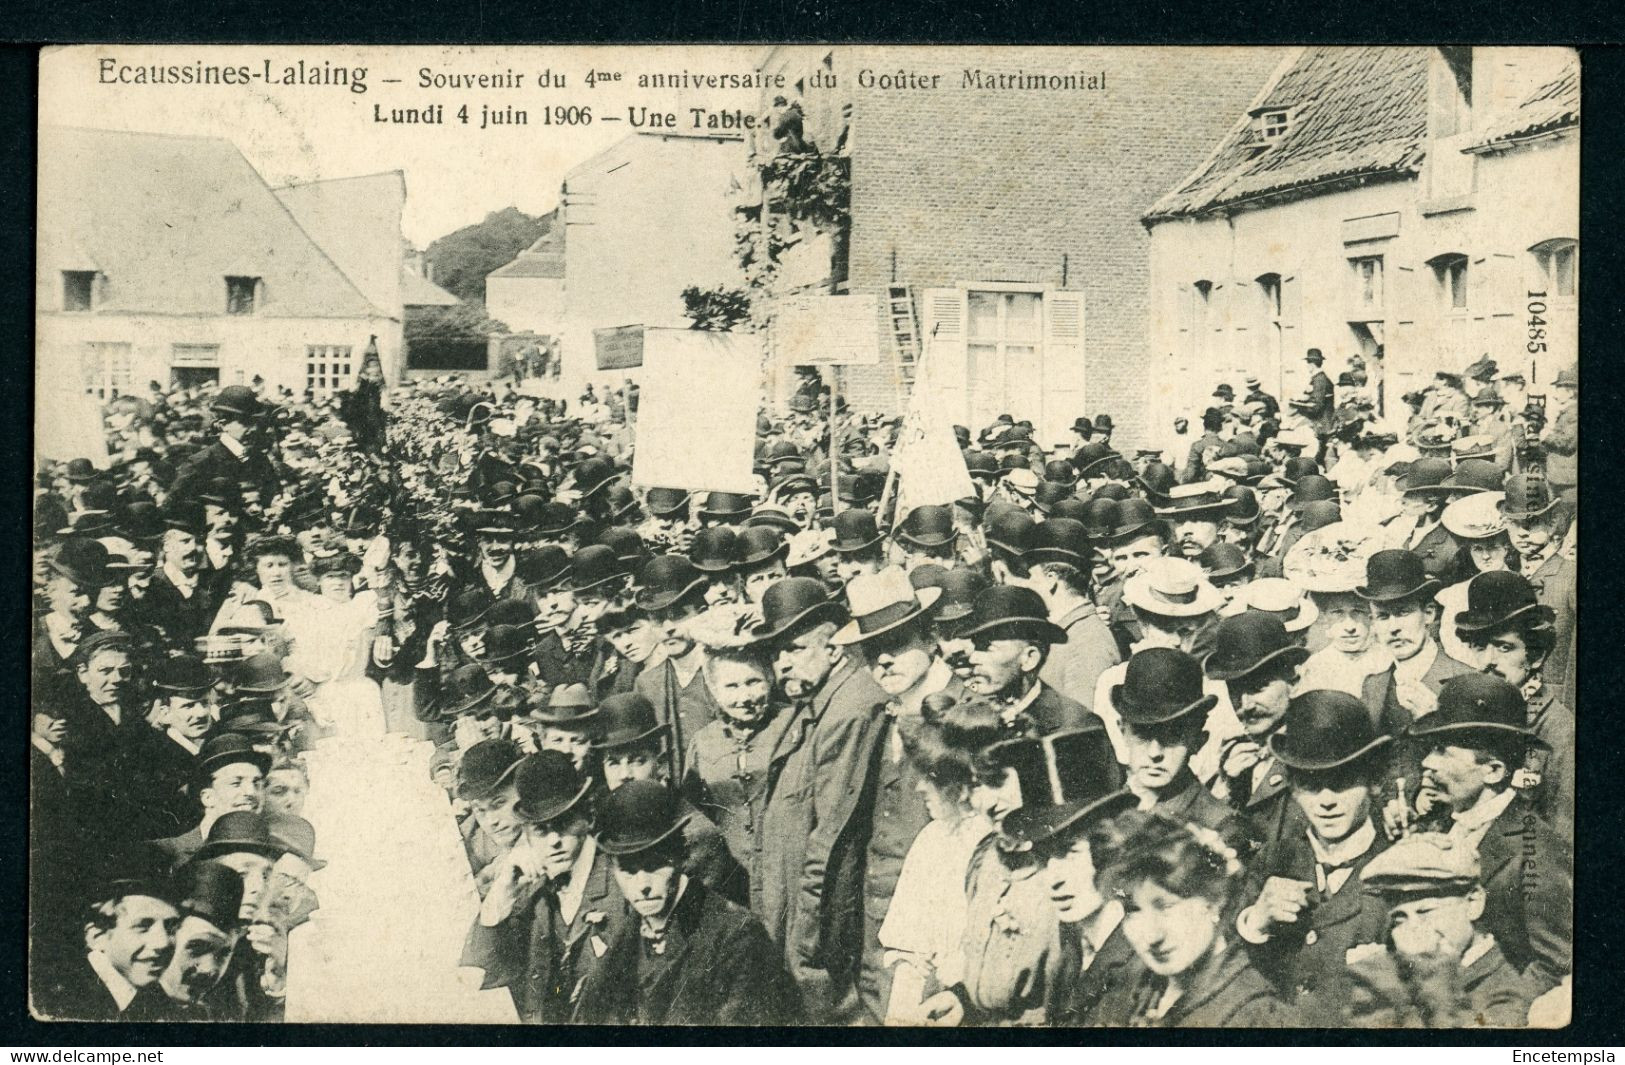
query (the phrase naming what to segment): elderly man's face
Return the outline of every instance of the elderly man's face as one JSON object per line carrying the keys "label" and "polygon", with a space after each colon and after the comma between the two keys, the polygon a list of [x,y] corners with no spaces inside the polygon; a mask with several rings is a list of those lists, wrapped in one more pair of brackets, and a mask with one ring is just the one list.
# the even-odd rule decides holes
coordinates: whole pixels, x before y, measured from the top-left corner
{"label": "elderly man's face", "polygon": [[973,646],[969,656],[972,670],[968,685],[976,694],[987,696],[1019,694],[1024,674],[1035,673],[1042,660],[1042,651],[1030,641],[1015,639],[987,639],[978,637],[973,639]]}
{"label": "elderly man's face", "polygon": [[1403,955],[1436,955],[1458,959],[1463,956],[1475,937],[1474,922],[1483,914],[1485,895],[1480,887],[1464,896],[1447,896],[1409,900],[1392,907],[1389,914],[1390,935],[1396,951]]}
{"label": "elderly man's face", "polygon": [[258,812],[262,806],[264,782],[263,774],[257,765],[246,762],[237,762],[220,767],[213,772],[210,785],[201,790],[199,798],[205,810],[218,815],[234,811]]}
{"label": "elderly man's face", "polygon": [[222,930],[206,918],[189,913],[181,921],[175,940],[175,947],[172,960],[160,979],[161,988],[171,1000],[187,1004],[199,1003],[217,984],[229,966],[238,937]]}
{"label": "elderly man's face", "polygon": [[1248,736],[1260,742],[1276,731],[1283,719],[1291,699],[1293,680],[1274,670],[1266,668],[1227,682],[1228,693],[1233,706]]}
{"label": "elderly man's face", "polygon": [[108,706],[122,701],[129,691],[133,676],[133,668],[128,654],[124,650],[111,648],[96,651],[88,661],[77,668],[77,676],[92,701],[99,706]]}
{"label": "elderly man's face", "polygon": [[167,529],[163,539],[163,553],[165,561],[172,564],[184,572],[195,566],[198,561],[200,548],[196,536],[188,531],[177,529]]}
{"label": "elderly man's face", "polygon": [[1500,781],[1508,770],[1501,760],[1490,758],[1481,761],[1477,752],[1471,749],[1441,744],[1431,749],[1422,760],[1421,788],[1436,802],[1441,802],[1458,812],[1471,808],[1491,785]]}
{"label": "elderly man's face", "polygon": [[820,688],[828,676],[838,655],[838,649],[829,641],[835,630],[833,623],[825,622],[780,643],[776,649],[773,662],[775,675],[781,690],[790,700],[799,700],[809,696]]}
{"label": "elderly man's face", "polygon": [[174,952],[175,937],[180,921],[180,914],[170,902],[143,895],[128,895],[116,902],[114,924],[110,929],[87,929],[87,946],[92,950],[103,954],[118,972],[137,989],[150,987],[157,983],[169,965]]}
{"label": "elderly man's face", "polygon": [[930,670],[933,659],[933,643],[924,629],[916,624],[910,624],[878,635],[858,645],[877,684],[890,696],[899,696],[918,686]]}

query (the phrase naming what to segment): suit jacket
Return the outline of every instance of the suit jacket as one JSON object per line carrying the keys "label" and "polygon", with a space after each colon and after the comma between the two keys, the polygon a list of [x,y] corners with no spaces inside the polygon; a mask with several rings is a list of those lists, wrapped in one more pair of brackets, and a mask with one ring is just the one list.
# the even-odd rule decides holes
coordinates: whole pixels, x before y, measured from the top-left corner
{"label": "suit jacket", "polygon": [[1301,1024],[1297,1011],[1281,1000],[1272,984],[1252,966],[1246,950],[1233,944],[1209,959],[1191,977],[1187,989],[1163,1016],[1153,1021],[1145,1016],[1158,1002],[1166,988],[1166,981],[1144,969],[1136,980],[1112,987],[1102,999],[1098,1013],[1103,1024],[1114,1026],[1277,1028]]}
{"label": "suit jacket", "polygon": [[224,477],[234,484],[244,481],[252,482],[259,487],[261,500],[272,500],[279,490],[280,478],[274,465],[266,455],[250,447],[241,460],[216,439],[214,442],[189,457],[177,471],[171,495],[181,498],[193,496],[213,478]]}
{"label": "suit jacket", "polygon": [[1098,1014],[1102,1001],[1111,989],[1137,982],[1146,970],[1118,924],[1099,949],[1087,970],[1081,969],[1081,947],[1082,923],[1062,926],[1061,937],[1062,949],[1048,1010],[1048,1023],[1053,1026],[1074,1027],[1092,1026],[1101,1023]]}
{"label": "suit jacket", "polygon": [[619,925],[628,920],[625,901],[611,875],[610,860],[601,850],[594,854],[577,912],[566,926],[562,921],[552,890],[540,890],[501,924],[491,927],[475,921],[468,936],[461,964],[485,969],[484,988],[508,987],[513,996],[520,1020],[527,1023],[563,1023],[569,1020],[581,982],[594,970]]}
{"label": "suit jacket", "polygon": [[811,789],[808,797],[806,841],[793,915],[788,922],[786,955],[800,982],[808,982],[808,969],[824,973],[837,985],[837,992],[854,981],[863,937],[862,904],[869,807],[865,804],[866,781],[882,719],[886,696],[856,656],[849,656],[830,675],[810,703],[815,722],[809,746]]}
{"label": "suit jacket", "polygon": [[144,620],[158,627],[170,651],[195,654],[195,639],[208,633],[223,600],[217,597],[213,588],[205,583],[201,573],[191,598],[183,596],[161,567],[155,572],[140,612]]}
{"label": "suit jacket", "polygon": [[[1308,906],[1295,923],[1275,926],[1267,943],[1246,945],[1254,966],[1274,983],[1285,1000],[1296,1005],[1307,1016],[1322,1016],[1324,1023],[1335,1023],[1346,988],[1346,953],[1351,946],[1381,941],[1387,929],[1389,908],[1378,893],[1364,891],[1359,871],[1389,844],[1380,829],[1370,850],[1356,860],[1348,876],[1337,892],[1328,894],[1311,887]],[[1246,906],[1255,902],[1268,878],[1281,877],[1316,884],[1317,862],[1306,833],[1300,831],[1280,838],[1265,846],[1249,865],[1250,873],[1242,897]]]}
{"label": "suit jacket", "polygon": [[634,682],[634,690],[649,700],[666,731],[667,748],[673,760],[670,779],[675,783],[681,782],[687,774],[685,760],[695,735],[720,714],[720,710],[709,690],[702,668],[697,670],[686,686],[680,683],[673,664],[667,659],[646,666]]}
{"label": "suit jacket", "polygon": [[1055,691],[1088,707],[1093,698],[1098,680],[1102,672],[1121,661],[1115,637],[1096,611],[1094,604],[1085,602],[1059,620],[1068,637],[1066,643],[1054,645],[1040,670],[1039,677]]}
{"label": "suit jacket", "polygon": [[111,992],[82,954],[77,963],[64,977],[36,990],[35,1005],[45,1019],[89,1021],[166,1021],[178,1019],[176,1011],[165,995],[156,986],[137,990],[135,996],[124,1010],[120,1010]]}
{"label": "suit jacket", "polygon": [[1226,827],[1237,819],[1237,812],[1227,804],[1213,796],[1186,765],[1152,807],[1153,812],[1160,813],[1179,821],[1191,823],[1216,830]]}
{"label": "suit jacket", "polygon": [[1557,697],[1571,707],[1575,705],[1576,611],[1576,593],[1577,571],[1575,563],[1560,548],[1528,577],[1536,589],[1538,602],[1554,609],[1556,642],[1543,668],[1547,683],[1552,686]]}
{"label": "suit jacket", "polygon": [[1515,799],[1491,826],[1479,844],[1481,879],[1487,895],[1485,909],[1477,926],[1493,935],[1510,964],[1529,978],[1539,994],[1555,986],[1572,969],[1572,854],[1568,846],[1527,803]]}
{"label": "suit jacket", "polygon": [[644,943],[640,920],[630,916],[614,929],[605,954],[584,977],[572,1020],[587,1024],[720,1025],[772,1025],[797,1023],[801,1015],[798,992],[779,951],[755,916],[689,880],[670,918],[666,950],[670,956],[659,959],[659,972]]}
{"label": "suit jacket", "polygon": [[1324,436],[1331,432],[1334,422],[1335,391],[1331,380],[1324,372],[1317,369],[1311,377],[1305,400],[1291,400],[1292,408],[1304,416],[1317,436]]}
{"label": "suit jacket", "polygon": [[1422,559],[1425,572],[1429,577],[1441,580],[1447,585],[1452,584],[1461,577],[1463,551],[1460,544],[1441,524],[1429,531],[1413,550]]}
{"label": "suit jacket", "polygon": [[1531,744],[1526,756],[1524,773],[1514,779],[1514,784],[1561,838],[1572,845],[1575,795],[1575,723],[1572,711],[1557,699],[1550,685],[1542,684],[1528,703],[1529,728],[1549,746],[1545,750]]}
{"label": "suit jacket", "polygon": [[1018,735],[1026,735],[1036,738],[1095,725],[1099,722],[1082,703],[1061,694],[1040,679],[1038,695],[1017,715],[1015,721],[1006,728]]}

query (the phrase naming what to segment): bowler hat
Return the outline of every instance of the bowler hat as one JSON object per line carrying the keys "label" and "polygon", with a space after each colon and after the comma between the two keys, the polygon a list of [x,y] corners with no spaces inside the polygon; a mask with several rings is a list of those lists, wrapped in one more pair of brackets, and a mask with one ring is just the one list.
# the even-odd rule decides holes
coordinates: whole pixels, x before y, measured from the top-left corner
{"label": "bowler hat", "polygon": [[281,721],[276,715],[271,700],[263,697],[237,698],[221,707],[216,731],[220,734],[242,734],[259,743],[266,743],[266,737],[273,737],[293,730],[298,724]]}
{"label": "bowler hat", "polygon": [[[937,625],[957,638],[973,614],[973,605],[977,597],[992,586],[980,569],[962,566],[946,570],[935,586],[942,591],[933,616]],[[918,567],[916,573],[929,567]]]}
{"label": "bowler hat", "polygon": [[523,758],[515,771],[514,778],[518,799],[513,812],[522,819],[533,823],[552,822],[581,803],[591,789],[591,779],[578,771],[569,756],[555,750],[543,750]]}
{"label": "bowler hat", "polygon": [[726,492],[709,492],[699,511],[700,518],[728,522],[741,521],[751,513],[752,503],[749,496]]}
{"label": "bowler hat", "polygon": [[666,786],[653,780],[631,780],[609,793],[601,805],[597,837],[600,848],[612,856],[627,856],[649,850],[679,836],[689,817],[683,814],[676,793]]}
{"label": "bowler hat", "polygon": [[233,668],[231,676],[232,687],[238,693],[270,695],[282,691],[293,678],[276,655],[261,651],[247,658]]}
{"label": "bowler hat", "polygon": [[1526,699],[1518,690],[1501,678],[1484,673],[1464,673],[1445,679],[1438,689],[1436,710],[1413,722],[1407,730],[1407,739],[1431,742],[1456,735],[1464,740],[1462,746],[1470,745],[1472,736],[1477,735],[1503,740],[1511,738],[1546,746],[1528,727]]}
{"label": "bowler hat", "polygon": [[856,508],[878,500],[884,489],[885,475],[884,471],[860,470],[854,476],[842,478],[839,485],[840,499]]}
{"label": "bowler hat", "polygon": [[705,587],[706,577],[689,559],[680,555],[668,554],[655,557],[645,564],[638,576],[635,603],[639,609],[650,612],[663,610]]}
{"label": "bowler hat", "polygon": [[1093,435],[1094,427],[1090,420],[1085,416],[1078,416],[1074,421],[1070,427],[1071,431],[1079,433],[1086,440]]}
{"label": "bowler hat", "polygon": [[235,730],[212,736],[204,742],[195,763],[197,771],[203,779],[208,779],[217,769],[230,764],[245,763],[257,766],[263,774],[269,772],[272,759],[270,755],[256,749],[250,737]]}
{"label": "bowler hat", "polygon": [[613,552],[621,568],[623,575],[630,575],[647,557],[646,549],[641,535],[633,528],[626,526],[612,526],[601,533],[598,538],[598,542]]}
{"label": "bowler hat", "polygon": [[1578,387],[1578,376],[1576,368],[1570,367],[1558,372],[1553,382],[1554,387]]}
{"label": "bowler hat", "polygon": [[535,645],[530,627],[515,625],[494,624],[488,631],[484,641],[483,663],[505,664],[526,658],[534,653]]}
{"label": "bowler hat", "polygon": [[1089,476],[1090,474],[1101,475],[1104,467],[1120,457],[1119,453],[1107,444],[1099,442],[1090,442],[1081,446],[1070,460],[1077,469],[1080,478]]}
{"label": "bowler hat", "polygon": [[71,482],[77,484],[85,484],[95,480],[100,474],[89,458],[80,457],[69,460],[65,468],[65,476]]}
{"label": "bowler hat", "polygon": [[1089,515],[1088,503],[1074,494],[1066,498],[1058,501],[1048,511],[1050,519],[1064,519],[1082,524]]}
{"label": "bowler hat", "polygon": [[985,521],[985,538],[988,545],[1007,558],[1013,558],[1019,554],[1030,529],[1037,524],[1033,517],[1017,507],[1009,506],[996,512],[990,511]]}
{"label": "bowler hat", "polygon": [[764,528],[788,536],[801,531],[802,527],[793,514],[780,505],[764,503],[756,507],[751,515],[743,524],[746,531],[759,528]]}
{"label": "bowler hat", "polygon": [[1403,494],[1448,494],[1455,490],[1447,482],[1454,468],[1447,459],[1432,457],[1422,457],[1413,462],[1398,482],[1398,486]]}
{"label": "bowler hat", "polygon": [[1292,769],[1317,772],[1334,769],[1357,762],[1390,744],[1393,737],[1379,733],[1368,709],[1362,700],[1343,691],[1329,690],[1312,690],[1292,698],[1285,713],[1281,730],[1269,738],[1269,747],[1279,761]]}
{"label": "bowler hat", "polygon": [[137,543],[154,540],[161,538],[164,528],[157,505],[147,500],[137,500],[129,503],[122,509],[116,522],[117,531],[127,539]]}
{"label": "bowler hat", "polygon": [[1108,733],[1098,725],[1037,738],[1024,738],[997,743],[986,752],[989,759],[1013,770],[1020,785],[1022,805],[1007,815],[1001,826],[1001,841],[1008,850],[1022,851],[1075,827],[1080,828],[1135,807],[1137,799],[1123,787],[1123,771],[1116,759]]}
{"label": "bowler hat", "polygon": [[1458,495],[1468,495],[1502,491],[1504,484],[1504,476],[1498,465],[1488,460],[1470,458],[1459,461],[1446,484]]}
{"label": "bowler hat", "polygon": [[1096,416],[1094,424],[1097,432],[1110,432],[1114,427],[1114,423],[1112,417],[1109,413],[1101,413]]}
{"label": "bowler hat", "polygon": [[1230,508],[1222,514],[1224,520],[1232,525],[1251,526],[1261,518],[1262,510],[1253,488],[1243,485],[1233,485],[1223,491],[1223,496],[1231,501]]}
{"label": "bowler hat", "polygon": [[1335,501],[1338,497],[1336,485],[1328,478],[1319,474],[1304,474],[1294,486],[1289,505],[1293,510],[1300,510],[1310,503],[1330,500]]}
{"label": "bowler hat", "polygon": [[599,707],[599,733],[592,746],[606,750],[639,745],[655,739],[655,746],[659,746],[658,737],[663,729],[657,718],[653,705],[643,696],[635,692],[623,692],[606,697]]}
{"label": "bowler hat", "polygon": [[833,642],[843,645],[859,643],[907,624],[927,614],[942,594],[940,589],[928,588],[917,591],[900,568],[892,566],[873,574],[862,574],[853,578],[845,588],[852,620],[834,635]]}
{"label": "bowler hat", "polygon": [[579,512],[570,504],[555,500],[540,508],[537,521],[536,532],[543,537],[561,536],[580,525],[582,520]]}
{"label": "bowler hat", "polygon": [[314,826],[306,819],[300,816],[288,814],[272,814],[267,816],[268,827],[273,840],[284,848],[286,852],[294,855],[301,859],[313,870],[324,868],[328,862],[315,857],[316,837]]}
{"label": "bowler hat", "polygon": [[493,603],[486,615],[487,626],[504,625],[525,627],[535,625],[536,618],[532,608],[526,600],[502,598]]}
{"label": "bowler hat", "polygon": [[477,709],[489,702],[496,690],[484,668],[478,664],[469,663],[455,669],[447,679],[446,689],[441,696],[438,716],[444,721]]}
{"label": "bowler hat", "polygon": [[111,583],[108,568],[110,556],[106,547],[97,540],[75,537],[64,542],[49,564],[52,569],[82,588],[99,588]]}
{"label": "bowler hat", "polygon": [[646,505],[651,514],[662,519],[685,518],[689,515],[690,493],[682,489],[661,487],[649,488],[646,498]]}
{"label": "bowler hat", "polygon": [[1045,463],[1043,474],[1046,481],[1070,487],[1076,485],[1078,478],[1077,468],[1070,462],[1065,460],[1052,460]]}
{"label": "bowler hat", "polygon": [[1118,500],[1098,496],[1082,503],[1077,513],[1077,520],[1083,525],[1085,533],[1090,539],[1103,541],[1109,539],[1118,523],[1120,513]]}
{"label": "bowler hat", "polygon": [[468,748],[457,761],[455,789],[456,798],[468,801],[476,801],[490,796],[512,777],[524,755],[517,743],[509,739],[493,738],[479,741]]}
{"label": "bowler hat", "polygon": [[1024,536],[1020,558],[1022,563],[1029,566],[1046,562],[1063,563],[1074,567],[1086,575],[1092,568],[1093,549],[1083,523],[1065,518],[1052,518],[1033,525]]}
{"label": "bowler hat", "polygon": [[938,505],[924,505],[912,509],[892,534],[895,539],[921,548],[938,548],[952,543],[958,535],[950,507]]}
{"label": "bowler hat", "polygon": [[159,692],[175,694],[203,695],[213,688],[214,680],[206,665],[199,659],[190,655],[181,654],[168,657],[154,664],[150,672],[151,686]]}
{"label": "bowler hat", "polygon": [[581,462],[574,470],[575,482],[583,498],[590,498],[614,481],[619,474],[613,462],[601,456],[592,456]]}
{"label": "bowler hat", "polygon": [[1255,565],[1239,547],[1229,542],[1219,541],[1209,546],[1198,555],[1196,561],[1211,582],[1216,582],[1230,578],[1249,575],[1254,571]]}
{"label": "bowler hat", "polygon": [[1167,500],[1170,492],[1178,483],[1177,476],[1172,468],[1162,461],[1148,463],[1138,476],[1138,480],[1145,492],[1148,499],[1155,505],[1163,505]]}
{"label": "bowler hat", "polygon": [[447,620],[450,628],[457,631],[471,630],[481,625],[491,605],[489,593],[484,587],[469,587],[450,599],[447,609]]}
{"label": "bowler hat", "polygon": [[773,527],[747,525],[740,533],[736,544],[737,558],[736,564],[740,569],[756,567],[783,557],[788,551],[788,544],[781,530]]}
{"label": "bowler hat", "polygon": [[195,856],[197,860],[208,860],[227,854],[245,851],[260,854],[273,860],[287,852],[288,848],[274,839],[270,833],[268,819],[261,813],[250,811],[230,811],[220,816],[211,827],[206,840]]}
{"label": "bowler hat", "polygon": [[1561,500],[1551,489],[1549,482],[1540,474],[1521,473],[1508,477],[1505,486],[1505,497],[1501,505],[1501,512],[1511,520],[1524,521],[1545,515],[1559,506]]}
{"label": "bowler hat", "polygon": [[987,481],[997,480],[1002,470],[997,458],[986,452],[974,450],[966,453],[965,458],[967,471],[974,480]]}
{"label": "bowler hat", "polygon": [[731,572],[738,564],[740,552],[737,532],[731,525],[705,527],[696,533],[691,544],[688,558],[696,569],[706,574],[719,574]]}
{"label": "bowler hat", "polygon": [[180,901],[179,909],[186,915],[199,917],[225,933],[238,927],[245,885],[240,874],[222,863],[208,860],[193,860],[182,867],[175,875],[175,891]]}
{"label": "bowler hat", "polygon": [[1413,551],[1402,549],[1387,549],[1375,553],[1367,560],[1365,584],[1355,589],[1355,593],[1362,598],[1375,602],[1392,602],[1435,591],[1442,582],[1427,576],[1423,559]]}
{"label": "bowler hat", "polygon": [[1074,498],[1072,485],[1053,481],[1041,481],[1033,498],[1035,509],[1046,515],[1052,515],[1056,506],[1062,502]]}
{"label": "bowler hat", "polygon": [[1041,596],[1028,588],[1012,585],[995,585],[978,594],[972,604],[972,612],[965,626],[957,632],[960,638],[1003,639],[1027,640],[1046,645],[1066,643],[1068,639],[1066,631],[1049,620],[1047,608]]}
{"label": "bowler hat", "polygon": [[597,708],[588,686],[580,683],[554,685],[545,702],[532,700],[527,716],[532,720],[544,724],[564,726],[581,726],[596,720]]}
{"label": "bowler hat", "polygon": [[1145,535],[1148,530],[1162,535],[1166,534],[1167,526],[1157,515],[1150,502],[1137,497],[1118,501],[1115,524],[1106,537],[1108,541],[1119,542],[1135,537]]}
{"label": "bowler hat", "polygon": [[204,502],[230,509],[239,509],[243,502],[241,491],[233,480],[225,477],[213,477],[204,482],[196,497]]}
{"label": "bowler hat", "polygon": [[1466,609],[1456,615],[1455,623],[1458,631],[1478,633],[1505,628],[1521,617],[1532,614],[1540,615],[1544,620],[1551,620],[1552,609],[1539,603],[1535,587],[1525,576],[1509,571],[1493,571],[1476,575],[1468,583]]}
{"label": "bowler hat", "polygon": [[1213,650],[1203,658],[1203,669],[1209,678],[1224,681],[1235,680],[1252,673],[1269,663],[1279,661],[1289,664],[1300,664],[1308,658],[1309,652],[1295,642],[1286,630],[1281,619],[1272,614],[1250,610],[1241,614],[1221,619],[1215,633]]}
{"label": "bowler hat", "polygon": [[623,564],[612,549],[601,544],[584,547],[574,555],[571,561],[571,587],[578,592],[593,590],[624,581],[626,574]]}
{"label": "bowler hat", "polygon": [[[554,544],[545,544],[534,549],[521,553],[516,560],[515,573],[532,592],[550,592],[564,585],[573,574],[572,561],[568,552]],[[475,587],[481,598],[488,597],[483,588]],[[476,614],[470,623],[474,623],[479,620]]]}
{"label": "bowler hat", "polygon": [[831,597],[820,580],[804,577],[791,577],[776,582],[767,589],[761,600],[762,621],[753,628],[752,634],[759,639],[777,640],[822,622],[844,623],[846,615],[843,605]]}
{"label": "bowler hat", "polygon": [[1111,704],[1126,723],[1143,725],[1158,725],[1196,713],[1207,713],[1217,702],[1217,695],[1205,693],[1202,666],[1193,656],[1174,648],[1152,647],[1138,652],[1131,656],[1125,670],[1123,682],[1110,689]]}
{"label": "bowler hat", "polygon": [[243,418],[255,418],[264,412],[266,406],[249,387],[242,385],[229,385],[220,390],[210,403],[210,407],[215,411]]}

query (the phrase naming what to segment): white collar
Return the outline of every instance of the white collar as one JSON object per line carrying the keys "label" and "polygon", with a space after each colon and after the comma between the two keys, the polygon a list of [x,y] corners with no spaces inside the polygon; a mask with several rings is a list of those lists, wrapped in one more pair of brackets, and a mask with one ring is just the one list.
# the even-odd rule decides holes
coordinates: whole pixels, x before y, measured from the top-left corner
{"label": "white collar", "polygon": [[1422,648],[1411,658],[1402,662],[1396,661],[1394,668],[1396,680],[1407,680],[1421,683],[1423,677],[1430,670],[1437,658],[1440,649],[1430,635],[1424,641]]}
{"label": "white collar", "polygon": [[1035,701],[1042,689],[1042,681],[1038,680],[1035,675],[1034,682],[1027,692],[1018,700],[1000,709],[1000,718],[1007,725],[1011,724],[1015,719]]}
{"label": "white collar", "polygon": [[162,572],[185,598],[190,598],[195,590],[198,580],[197,574],[189,576],[180,570],[170,561],[166,560],[162,567]]}
{"label": "white collar", "polygon": [[200,754],[201,746],[188,739],[172,728],[169,728],[165,730],[169,738],[179,745],[194,756]]}
{"label": "white collar", "polygon": [[1561,543],[1554,538],[1549,540],[1545,546],[1539,553],[1528,556],[1521,559],[1522,572],[1532,574],[1557,554]]}
{"label": "white collar", "polygon": [[1313,855],[1320,864],[1330,867],[1344,867],[1369,851],[1376,841],[1375,826],[1369,818],[1343,841],[1329,845],[1322,843],[1312,830],[1305,830]]}
{"label": "white collar", "polygon": [[584,840],[566,881],[558,890],[558,897],[561,917],[566,925],[571,924],[577,915],[596,854],[596,840],[589,834]]}
{"label": "white collar", "polygon": [[1478,933],[1468,947],[1462,956],[1460,964],[1464,970],[1485,956],[1496,945],[1493,935],[1486,933]]}
{"label": "white collar", "polygon": [[1488,825],[1498,818],[1517,797],[1517,789],[1509,787],[1498,793],[1484,793],[1469,809],[1452,814],[1456,828],[1469,831]]}
{"label": "white collar", "polygon": [[88,960],[91,967],[113,998],[120,1014],[126,1010],[137,995],[137,989],[116,968],[103,952],[98,950],[88,953]]}
{"label": "white collar", "polygon": [[241,442],[227,434],[222,432],[219,437],[220,444],[236,458],[240,460],[244,459],[246,454],[246,448]]}

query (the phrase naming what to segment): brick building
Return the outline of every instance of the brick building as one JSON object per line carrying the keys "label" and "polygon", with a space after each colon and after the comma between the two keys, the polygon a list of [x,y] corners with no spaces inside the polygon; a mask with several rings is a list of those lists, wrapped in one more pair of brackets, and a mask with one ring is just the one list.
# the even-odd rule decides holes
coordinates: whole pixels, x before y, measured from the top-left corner
{"label": "brick building", "polygon": [[[1138,218],[1147,203],[1191,171],[1284,57],[1280,49],[1006,48],[968,50],[889,47],[781,47],[766,55],[760,69],[785,75],[785,89],[765,92],[764,112],[777,94],[801,105],[806,136],[823,152],[839,151],[851,157],[851,211],[843,277],[837,255],[827,290],[880,296],[884,351],[892,343],[886,291],[892,284],[909,287],[944,402],[959,423],[985,423],[1002,411],[1034,417],[1044,437],[1057,438],[1078,414],[1111,411],[1126,443],[1140,437],[1147,423],[1148,237]],[[842,389],[859,408],[895,409],[901,391],[888,359],[881,366],[844,368]],[[901,74],[932,88],[885,88],[881,78]],[[978,73],[984,86],[1003,73],[1030,87],[976,88]]]}
{"label": "brick building", "polygon": [[1278,395],[1297,395],[1307,381],[1303,351],[1318,346],[1334,376],[1358,352],[1382,379],[1388,415],[1396,414],[1391,400],[1488,352],[1503,372],[1522,371],[1535,395],[1576,359],[1579,75],[1575,53],[1555,48],[1319,48],[1298,51],[1264,84],[1250,106],[1238,107],[1205,162],[1157,201],[1144,218],[1151,237],[1150,284],[1156,377],[1169,407],[1200,408],[1219,380],[1240,388],[1244,374],[1257,374]]}

